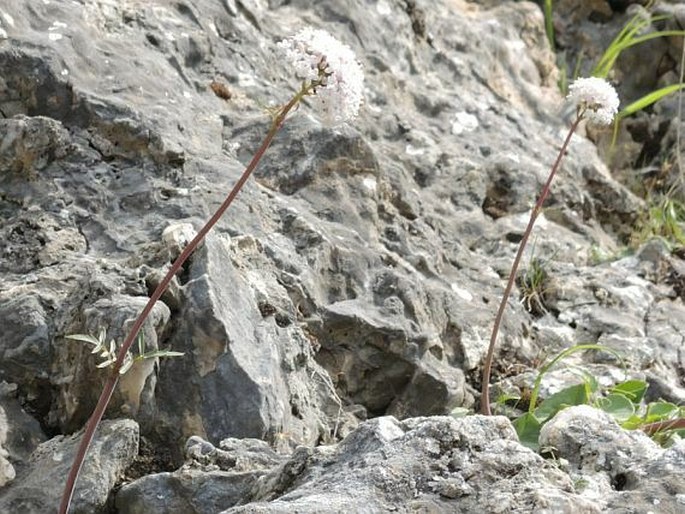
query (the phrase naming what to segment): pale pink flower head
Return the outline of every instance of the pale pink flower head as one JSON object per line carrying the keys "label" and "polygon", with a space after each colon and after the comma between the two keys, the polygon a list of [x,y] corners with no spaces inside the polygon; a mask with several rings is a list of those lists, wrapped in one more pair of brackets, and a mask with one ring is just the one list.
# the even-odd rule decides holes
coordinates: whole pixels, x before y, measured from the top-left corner
{"label": "pale pink flower head", "polygon": [[616,91],[610,83],[603,79],[595,77],[581,78],[576,80],[570,85],[567,100],[580,109],[584,111],[584,115],[590,122],[603,125],[610,125],[617,113],[620,102]]}
{"label": "pale pink flower head", "polygon": [[278,45],[285,55],[287,61],[293,66],[298,77],[313,83],[319,83],[313,90],[314,100],[325,124],[331,126],[342,124],[356,117],[362,102],[363,92],[363,70],[351,48],[337,40],[326,31],[308,27],[303,29],[295,35],[282,41]]}

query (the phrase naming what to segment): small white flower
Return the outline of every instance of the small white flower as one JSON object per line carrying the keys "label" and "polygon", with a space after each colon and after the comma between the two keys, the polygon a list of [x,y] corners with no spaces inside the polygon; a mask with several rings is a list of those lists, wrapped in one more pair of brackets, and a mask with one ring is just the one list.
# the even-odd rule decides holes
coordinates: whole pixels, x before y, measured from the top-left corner
{"label": "small white flower", "polygon": [[611,124],[617,113],[620,102],[616,91],[610,83],[603,79],[595,77],[581,78],[576,80],[570,85],[567,99],[578,108],[585,110],[585,115],[590,122],[606,125]]}
{"label": "small white flower", "polygon": [[341,124],[356,117],[362,102],[363,84],[363,71],[352,49],[339,41],[325,31],[308,27],[303,29],[294,36],[282,41],[278,45],[300,78],[310,82],[321,82],[313,90],[317,107],[321,112],[324,123],[330,126]]}

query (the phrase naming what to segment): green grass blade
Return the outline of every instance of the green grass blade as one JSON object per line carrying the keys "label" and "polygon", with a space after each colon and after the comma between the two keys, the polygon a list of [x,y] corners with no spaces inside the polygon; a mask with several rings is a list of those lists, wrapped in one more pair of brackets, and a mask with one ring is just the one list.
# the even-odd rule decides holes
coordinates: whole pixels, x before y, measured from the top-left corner
{"label": "green grass blade", "polygon": [[136,358],[140,360],[143,359],[147,359],[161,357],[173,357],[182,356],[185,354],[182,352],[173,351],[167,350],[157,350],[148,352],[138,356]]}
{"label": "green grass blade", "polygon": [[544,0],[544,10],[545,26],[546,32],[550,47],[553,51],[555,50],[554,27],[553,21],[552,0]]}
{"label": "green grass blade", "polygon": [[602,78],[606,78],[621,50],[626,41],[630,41],[638,32],[649,25],[650,20],[646,20],[638,14],[630,19],[609,45],[601,57],[590,75]]}
{"label": "green grass blade", "polygon": [[617,116],[617,120],[631,115],[645,108],[666,96],[679,90],[685,88],[685,84],[671,84],[673,85],[666,86],[650,93],[631,103],[620,111]]}
{"label": "green grass blade", "polygon": [[621,52],[630,47],[654,39],[662,37],[681,37],[685,35],[685,31],[679,30],[671,30],[650,32],[641,36],[636,35],[642,30],[657,21],[669,18],[669,16],[655,16],[648,19],[638,19],[640,15],[636,15],[636,17],[630,20],[622,30],[614,39],[607,48],[592,71],[591,75],[602,78],[606,78],[613,67]]}

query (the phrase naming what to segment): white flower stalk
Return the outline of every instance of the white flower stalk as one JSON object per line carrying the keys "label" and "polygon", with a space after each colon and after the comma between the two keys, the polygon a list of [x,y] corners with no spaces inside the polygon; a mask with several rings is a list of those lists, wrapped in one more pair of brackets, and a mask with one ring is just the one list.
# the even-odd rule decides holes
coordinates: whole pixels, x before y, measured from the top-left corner
{"label": "white flower stalk", "polygon": [[298,77],[305,79],[305,87],[310,87],[317,108],[321,114],[322,120],[326,125],[333,126],[347,122],[356,117],[362,102],[363,82],[363,71],[352,49],[339,41],[325,31],[307,27],[292,37],[284,40],[277,45],[283,51],[287,60],[294,67]]}
{"label": "white flower stalk", "polygon": [[611,84],[603,79],[595,77],[581,78],[576,80],[570,85],[567,100],[571,102],[592,123],[603,125],[607,125],[611,124],[618,111],[619,104],[619,100],[617,92]]}

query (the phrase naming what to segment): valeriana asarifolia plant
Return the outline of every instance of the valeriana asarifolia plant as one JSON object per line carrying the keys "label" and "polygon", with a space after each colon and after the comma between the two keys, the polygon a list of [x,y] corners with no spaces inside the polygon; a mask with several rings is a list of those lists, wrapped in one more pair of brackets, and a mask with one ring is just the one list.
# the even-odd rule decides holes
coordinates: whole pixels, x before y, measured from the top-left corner
{"label": "valeriana asarifolia plant", "polygon": [[165,291],[178,271],[231,204],[256,167],[290,112],[306,97],[312,97],[324,123],[329,126],[338,125],[355,119],[361,105],[363,88],[363,71],[352,50],[323,30],[305,28],[294,36],[279,43],[278,47],[285,54],[285,59],[294,69],[295,73],[302,81],[299,89],[291,99],[272,113],[272,122],[262,143],[238,180],[221,205],[173,263],[136,320],[113,360],[115,345],[104,346],[104,337],[93,338],[81,335],[76,338],[93,345],[100,351],[110,371],[107,381],[96,406],[87,424],[76,455],[68,476],[59,510],[59,514],[67,514],[73,494],[75,484],[94,434],[110,400],[122,370],[131,360],[129,349],[156,303]]}
{"label": "valeriana asarifolia plant", "polygon": [[532,210],[528,224],[525,230],[512,266],[510,273],[495,319],[483,368],[481,400],[481,414],[491,415],[489,385],[496,341],[506,306],[515,282],[516,275],[522,256],[536,220],[549,193],[552,181],[559,167],[573,134],[582,120],[599,125],[607,125],[611,124],[618,111],[619,99],[615,90],[606,80],[594,77],[577,79],[569,88],[567,99],[576,109],[576,115],[567,136],[553,165],[539,197]]}

